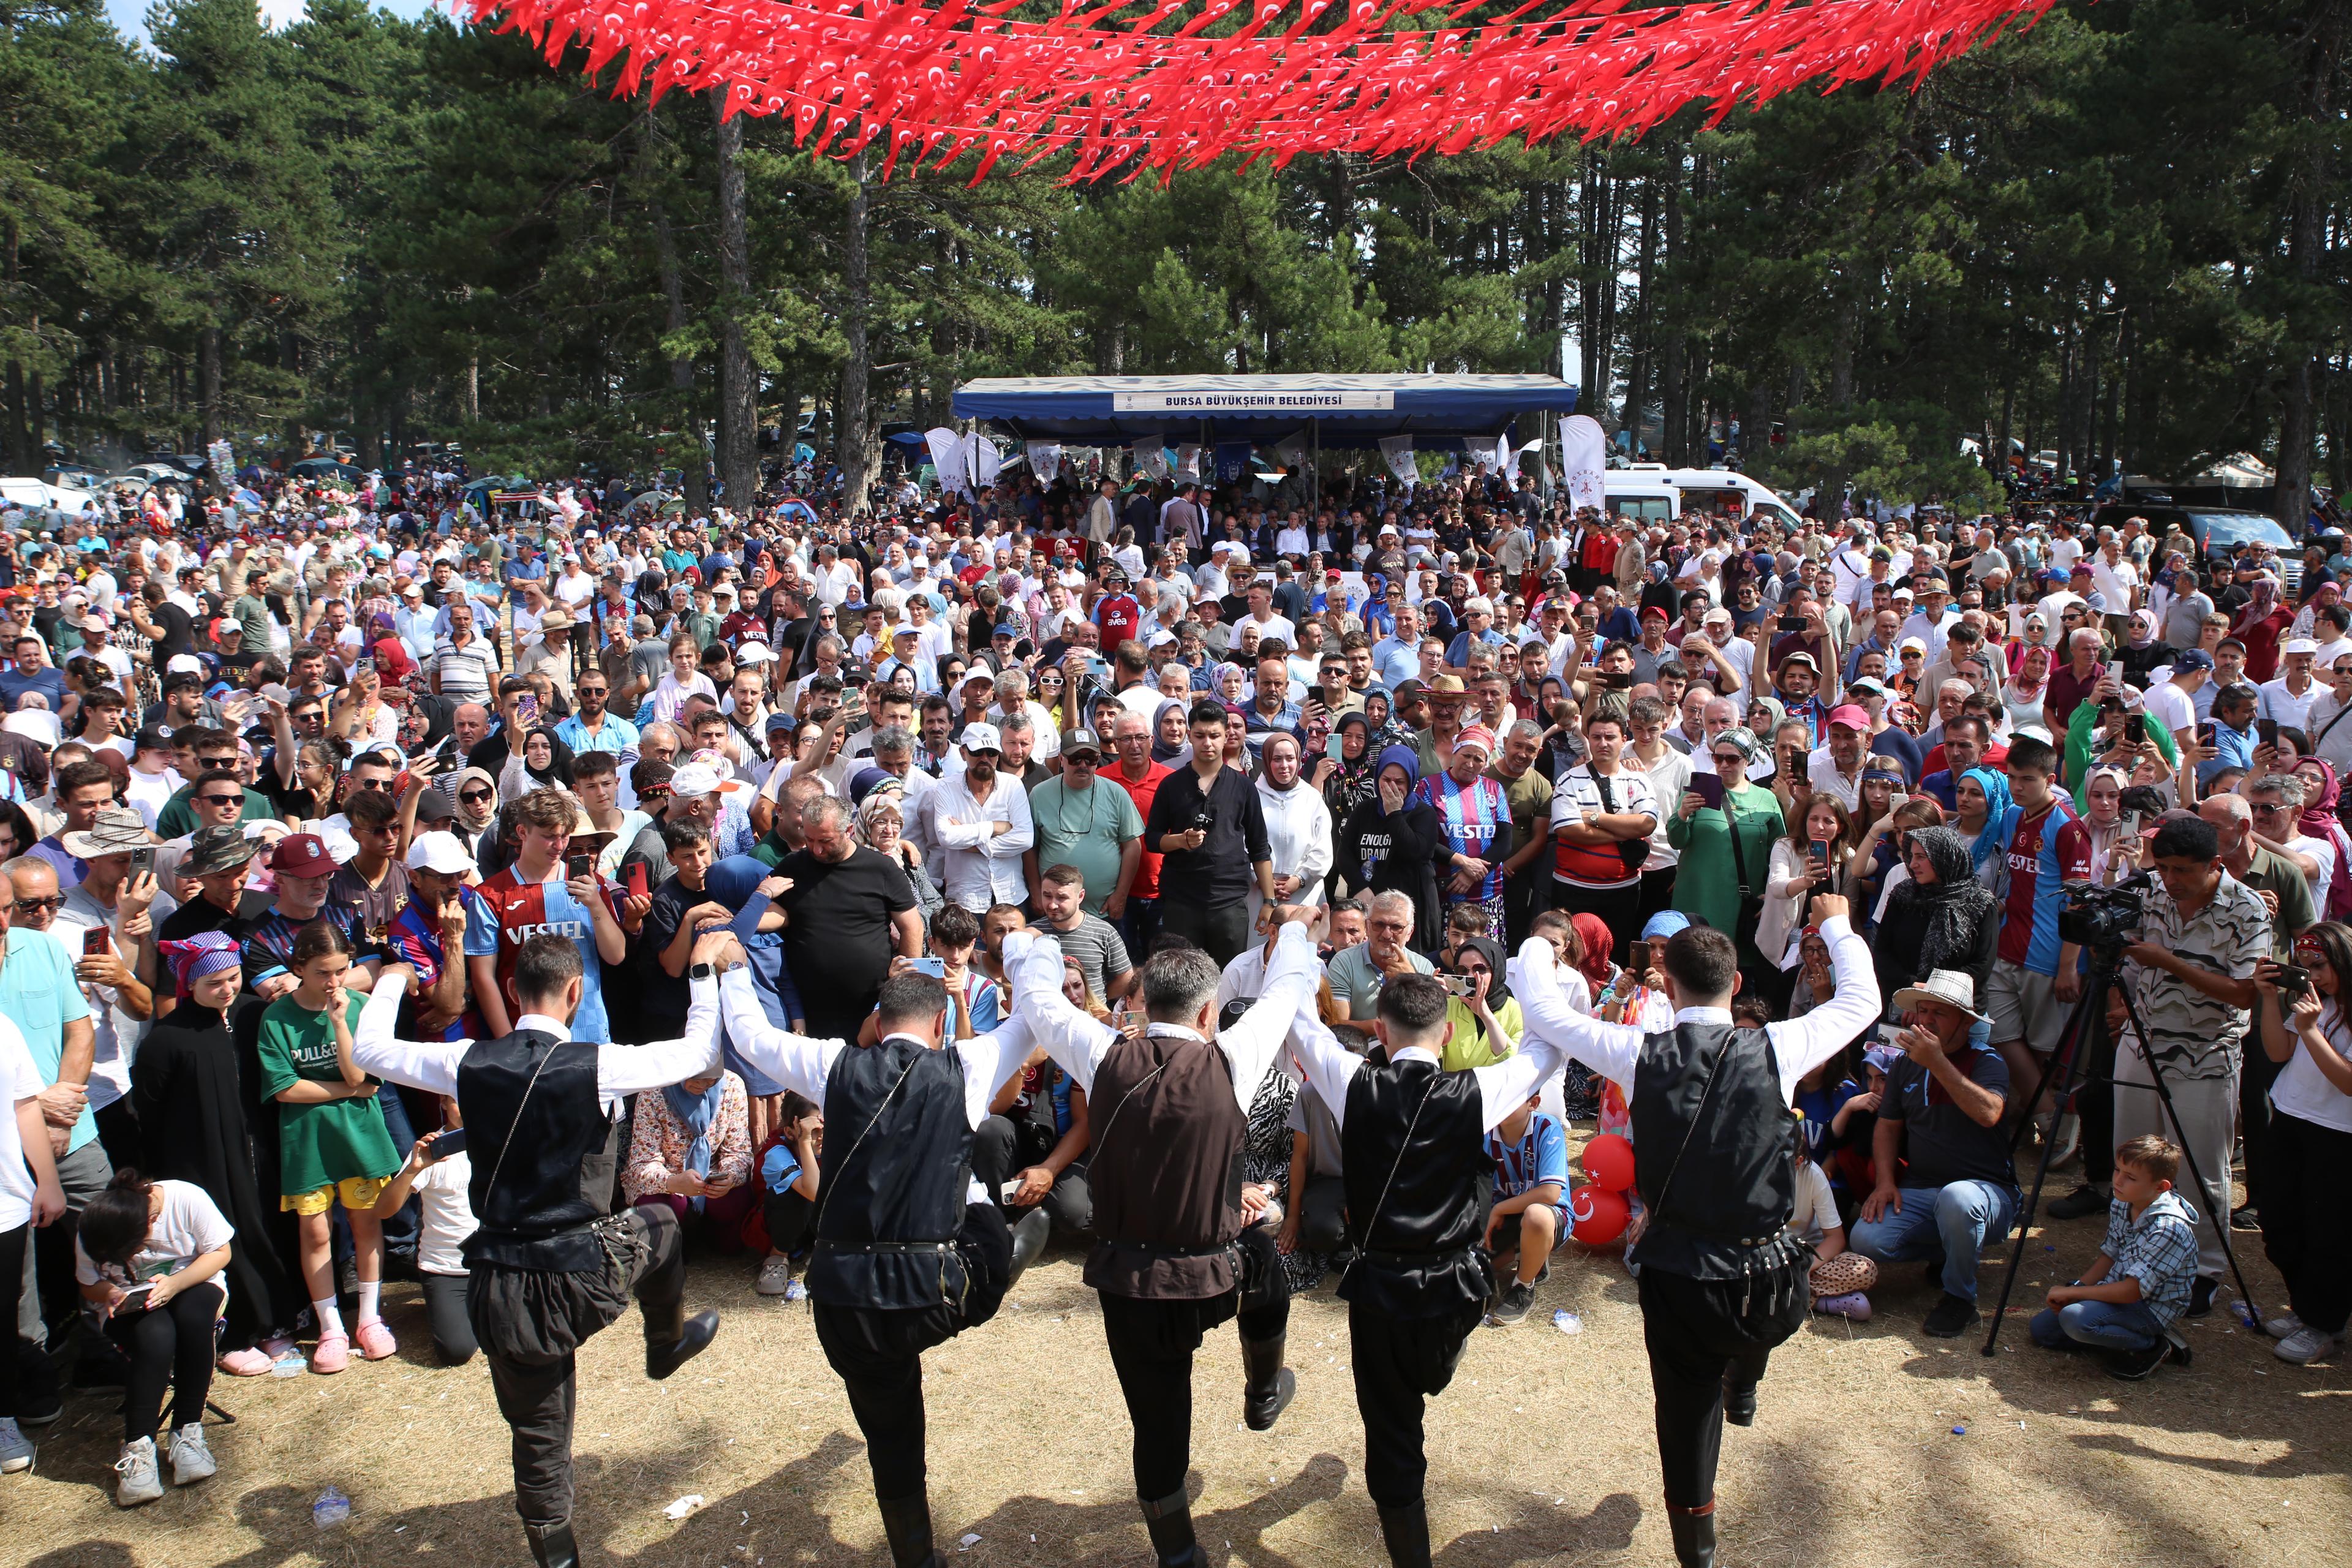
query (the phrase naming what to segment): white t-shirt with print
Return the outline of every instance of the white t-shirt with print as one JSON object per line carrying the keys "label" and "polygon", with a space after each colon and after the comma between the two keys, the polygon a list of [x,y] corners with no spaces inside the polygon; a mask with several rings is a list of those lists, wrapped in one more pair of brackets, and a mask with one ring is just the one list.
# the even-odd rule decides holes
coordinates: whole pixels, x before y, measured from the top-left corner
{"label": "white t-shirt with print", "polygon": [[[127,1269],[120,1265],[94,1263],[77,1239],[75,1250],[76,1279],[85,1287],[105,1282],[126,1288],[177,1272],[201,1256],[228,1244],[236,1232],[209,1194],[194,1184],[163,1179],[153,1184],[164,1200],[141,1249],[134,1254]],[[226,1279],[216,1276],[215,1280],[226,1293]]]}

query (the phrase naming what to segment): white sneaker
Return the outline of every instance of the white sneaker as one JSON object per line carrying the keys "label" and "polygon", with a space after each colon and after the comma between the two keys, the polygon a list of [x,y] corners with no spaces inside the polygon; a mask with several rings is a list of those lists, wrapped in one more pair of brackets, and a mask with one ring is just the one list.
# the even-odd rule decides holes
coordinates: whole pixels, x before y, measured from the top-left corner
{"label": "white sneaker", "polygon": [[2281,1360],[2296,1364],[2306,1364],[2329,1354],[2342,1346],[2345,1338],[2340,1334],[2330,1335],[2305,1325],[2274,1346],[2274,1354]]}
{"label": "white sneaker", "polygon": [[2305,1326],[2301,1320],[2291,1311],[2281,1311],[2264,1317],[2263,1325],[2264,1331],[2273,1338],[2284,1340],[2303,1331]]}
{"label": "white sneaker", "polygon": [[14,1418],[0,1418],[0,1474],[13,1473],[28,1469],[33,1464],[36,1451],[34,1443],[24,1435]]}
{"label": "white sneaker", "polygon": [[174,1486],[184,1486],[211,1478],[217,1471],[217,1463],[207,1448],[201,1425],[193,1423],[172,1430],[167,1450]]}
{"label": "white sneaker", "polygon": [[123,1508],[136,1507],[161,1498],[163,1490],[159,1473],[156,1449],[152,1437],[123,1443],[115,1468],[120,1478],[116,1493],[117,1503]]}

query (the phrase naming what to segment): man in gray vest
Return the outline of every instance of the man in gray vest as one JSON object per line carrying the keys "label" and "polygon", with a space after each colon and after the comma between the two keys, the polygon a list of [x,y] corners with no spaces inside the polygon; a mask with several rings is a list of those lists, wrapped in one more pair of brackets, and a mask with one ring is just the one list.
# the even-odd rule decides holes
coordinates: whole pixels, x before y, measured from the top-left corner
{"label": "man in gray vest", "polygon": [[1244,1423],[1254,1430],[1270,1430],[1295,1392],[1295,1377],[1284,1364],[1289,1295],[1271,1233],[1240,1205],[1237,1167],[1253,1100],[1299,1013],[1312,1011],[1320,964],[1307,928],[1316,910],[1277,906],[1278,935],[1260,999],[1229,1027],[1218,1028],[1219,968],[1208,953],[1189,945],[1158,953],[1142,967],[1145,1031],[1133,1038],[1081,1013],[1062,995],[1063,957],[1049,931],[1012,931],[1003,942],[1016,1018],[1087,1094],[1093,1140],[1089,1168],[1097,1237],[1083,1276],[1099,1293],[1110,1355],[1133,1421],[1132,1467],[1147,1529],[1162,1568],[1202,1568],[1184,1487],[1190,1457],[1192,1363],[1205,1332],[1235,1319],[1245,1375]]}
{"label": "man in gray vest", "polygon": [[1786,1232],[1795,1196],[1793,1096],[1801,1077],[1842,1050],[1877,1018],[1882,1005],[1867,943],[1850,928],[1845,899],[1816,894],[1811,910],[1831,949],[1835,994],[1801,1018],[1753,1029],[1734,1026],[1728,1006],[1740,981],[1736,947],[1725,932],[1694,926],[1667,943],[1662,967],[1675,1027],[1658,1034],[1598,1021],[1570,1007],[1556,978],[1553,950],[1539,938],[1524,944],[1510,976],[1531,1037],[1550,1040],[1597,1073],[1629,1088],[1638,1187],[1649,1205],[1650,1223],[1630,1255],[1637,1265],[1669,1521],[1678,1562],[1685,1568],[1712,1568],[1715,1550],[1715,1479],[1723,1419],[1751,1426],[1769,1352],[1802,1325],[1809,1309],[1811,1250]]}
{"label": "man in gray vest", "polygon": [[393,1037],[402,999],[415,987],[414,969],[392,964],[379,978],[356,1029],[352,1057],[371,1075],[459,1101],[473,1173],[470,1200],[480,1226],[465,1243],[470,1321],[488,1363],[499,1408],[512,1430],[516,1505],[539,1568],[577,1568],[571,1452],[577,1346],[624,1312],[634,1291],[644,1317],[647,1376],[663,1380],[712,1341],[719,1321],[713,1310],[685,1317],[682,1237],[675,1213],[638,1205],[613,1214],[624,1099],[718,1069],[719,989],[701,976],[694,983],[685,1037],[655,1045],[619,1047],[570,1040],[583,986],[581,950],[569,937],[540,933],[521,944],[509,988],[518,1026],[501,1039],[413,1042]]}
{"label": "man in gray vest", "polygon": [[1023,1067],[1033,1047],[1028,1031],[1014,1019],[992,1033],[950,1042],[947,1021],[949,994],[940,978],[909,970],[892,974],[880,986],[875,1016],[879,1040],[871,1047],[793,1036],[768,1021],[737,938],[723,931],[698,939],[691,977],[717,969],[726,1029],[737,1050],[772,1080],[821,1104],[829,1134],[811,1225],[815,1241],[806,1279],[818,1338],[829,1363],[841,1376],[867,1447],[877,1502],[896,1568],[939,1568],[928,1502],[920,1355],[927,1350],[993,1317],[1012,1282],[1045,1243],[1051,1221],[1039,1208],[1013,1234],[971,1168],[971,1139],[997,1092]]}

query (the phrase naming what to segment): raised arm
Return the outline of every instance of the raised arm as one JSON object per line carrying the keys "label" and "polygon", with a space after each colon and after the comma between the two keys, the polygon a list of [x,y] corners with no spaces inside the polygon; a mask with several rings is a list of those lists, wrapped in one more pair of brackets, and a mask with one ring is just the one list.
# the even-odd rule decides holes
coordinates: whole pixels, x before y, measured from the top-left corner
{"label": "raised arm", "polygon": [[1557,972],[1557,955],[1547,939],[1530,936],[1510,964],[1510,985],[1520,1003],[1522,1017],[1527,1026],[1523,1047],[1536,1042],[1549,1043],[1561,1055],[1571,1056],[1614,1082],[1630,1086],[1644,1035],[1639,1027],[1604,1023],[1573,1008],[1561,987]]}
{"label": "raised arm", "polygon": [[754,990],[738,942],[728,931],[709,933],[698,942],[693,960],[699,964],[732,957],[736,963],[716,984],[727,1037],[740,1055],[772,1079],[821,1104],[833,1059],[846,1047],[839,1040],[815,1040],[782,1030],[770,1023]]}
{"label": "raised arm", "polygon": [[[1355,1075],[1366,1066],[1365,1060],[1348,1050],[1321,1019],[1311,994],[1297,1007],[1286,1035],[1292,1059],[1332,1116],[1335,1125],[1344,1123],[1348,1087]],[[1303,1199],[1294,1193],[1293,1213]]]}
{"label": "raised arm", "polygon": [[401,1000],[417,983],[415,968],[401,963],[386,968],[363,1005],[351,1054],[355,1064],[366,1074],[431,1093],[455,1096],[458,1064],[474,1042],[468,1039],[426,1042],[398,1040],[394,1036]]}
{"label": "raised arm", "polygon": [[1792,1087],[1806,1073],[1838,1052],[1878,1018],[1883,1005],[1867,942],[1853,931],[1844,898],[1816,893],[1811,908],[1831,953],[1835,989],[1832,998],[1798,1019],[1769,1025],[1784,1084]]}
{"label": "raised arm", "polygon": [[1313,1010],[1320,965],[1307,926],[1318,911],[1310,906],[1288,905],[1278,908],[1279,932],[1259,997],[1232,1027],[1218,1030],[1215,1042],[1226,1057],[1233,1074],[1236,1096],[1245,1112],[1255,1096],[1256,1089],[1299,1016]]}
{"label": "raised arm", "polygon": [[[606,1047],[599,1055],[599,1089],[604,1097],[617,1099],[672,1085],[711,1070],[721,1063],[719,984],[714,979],[690,981],[688,1015],[683,1037],[635,1047]],[[748,977],[748,969],[739,965],[740,972]]]}
{"label": "raised arm", "polygon": [[1531,1031],[1527,1037],[1526,1047],[1504,1061],[1473,1069],[1481,1089],[1484,1130],[1492,1131],[1561,1067],[1563,1057],[1558,1046],[1538,1037]]}
{"label": "raised arm", "polygon": [[1041,1045],[1086,1092],[1092,1094],[1095,1072],[1104,1054],[1120,1038],[1119,1032],[1079,1011],[1062,994],[1063,960],[1058,943],[1045,931],[1030,929],[1007,933],[1003,944],[1003,961],[1013,985],[1012,1015],[1004,1026],[1021,1026],[1027,1043],[1022,1054]]}

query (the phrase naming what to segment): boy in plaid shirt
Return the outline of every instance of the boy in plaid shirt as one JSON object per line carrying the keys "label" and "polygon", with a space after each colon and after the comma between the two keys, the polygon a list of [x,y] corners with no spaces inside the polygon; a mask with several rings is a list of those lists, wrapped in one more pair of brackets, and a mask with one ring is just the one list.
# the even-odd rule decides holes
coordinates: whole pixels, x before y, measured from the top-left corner
{"label": "boy in plaid shirt", "polygon": [[2168,1357],[2187,1363],[2189,1351],[2173,1338],[2169,1327],[2188,1306],[2198,1267],[2197,1214],[2172,1188],[2180,1163],[2180,1149],[2160,1137],[2144,1134],[2117,1148],[2108,1226],[2098,1260],[2077,1281],[2051,1289],[2047,1306],[2030,1323],[2033,1342],[2048,1349],[2094,1348],[2102,1352],[2110,1375],[2126,1380],[2144,1379]]}

